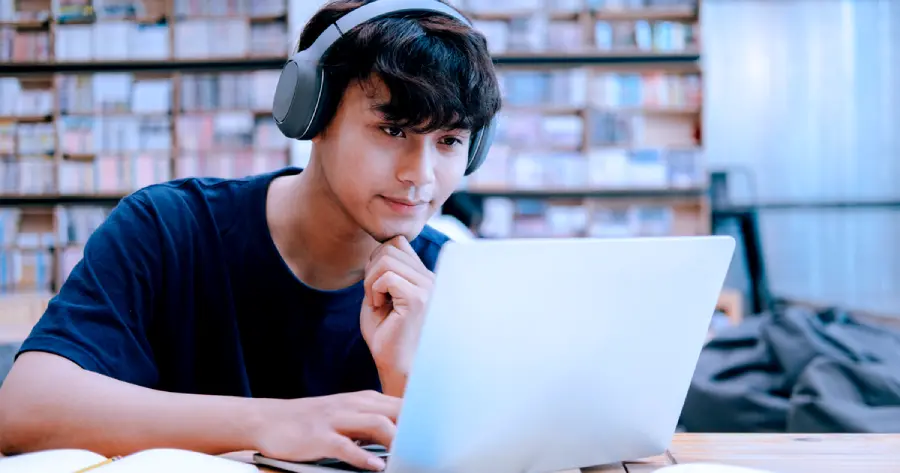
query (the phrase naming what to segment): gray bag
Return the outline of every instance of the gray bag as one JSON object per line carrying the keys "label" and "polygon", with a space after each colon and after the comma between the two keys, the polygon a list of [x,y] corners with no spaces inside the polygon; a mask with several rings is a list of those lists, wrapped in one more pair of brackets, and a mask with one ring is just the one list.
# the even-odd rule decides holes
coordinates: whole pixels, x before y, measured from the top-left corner
{"label": "gray bag", "polygon": [[802,433],[825,432],[900,432],[900,333],[860,321],[846,314],[830,310],[817,312],[801,308],[790,309],[753,317],[739,326],[727,329],[707,345],[702,352],[681,416],[681,429],[691,432],[783,432]]}

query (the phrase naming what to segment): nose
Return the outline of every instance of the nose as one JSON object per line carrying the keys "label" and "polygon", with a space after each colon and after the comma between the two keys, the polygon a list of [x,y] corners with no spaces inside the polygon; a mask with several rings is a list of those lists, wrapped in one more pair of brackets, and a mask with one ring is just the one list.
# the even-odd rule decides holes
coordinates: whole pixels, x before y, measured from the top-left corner
{"label": "nose", "polygon": [[401,181],[417,187],[422,187],[434,183],[435,179],[434,167],[435,167],[437,157],[437,151],[428,139],[423,139],[421,140],[411,140],[411,145],[401,160],[397,178]]}

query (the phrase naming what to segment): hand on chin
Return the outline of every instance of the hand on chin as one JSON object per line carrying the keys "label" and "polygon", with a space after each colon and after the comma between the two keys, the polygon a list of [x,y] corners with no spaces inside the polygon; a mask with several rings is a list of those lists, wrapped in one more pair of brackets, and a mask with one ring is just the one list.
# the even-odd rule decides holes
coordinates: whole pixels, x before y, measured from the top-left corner
{"label": "hand on chin", "polygon": [[366,268],[365,286],[365,297],[361,308],[360,323],[362,334],[372,354],[382,380],[384,393],[401,397],[417,345],[427,303],[430,297],[434,278],[433,273],[425,267],[405,236],[396,236],[383,243],[374,251]]}

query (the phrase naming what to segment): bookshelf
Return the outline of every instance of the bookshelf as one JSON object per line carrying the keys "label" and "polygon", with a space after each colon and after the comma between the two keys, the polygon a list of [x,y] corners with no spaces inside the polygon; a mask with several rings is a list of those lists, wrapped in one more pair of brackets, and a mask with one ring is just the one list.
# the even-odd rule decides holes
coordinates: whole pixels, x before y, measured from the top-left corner
{"label": "bookshelf", "polygon": [[81,256],[85,240],[123,196],[149,184],[192,175],[238,177],[289,165],[289,141],[279,133],[269,114],[278,71],[294,38],[288,38],[287,0],[237,0],[226,2],[199,2],[187,0],[0,0],[0,143],[0,294],[53,294]]}
{"label": "bookshelf", "polygon": [[[80,256],[86,239],[122,196],[151,183],[191,175],[238,177],[290,164],[289,142],[276,129],[269,113],[279,70],[294,39],[288,35],[287,0],[211,2],[180,0],[0,0],[0,197],[0,294],[54,293]],[[456,0],[488,37],[504,93],[503,125],[488,162],[461,190],[482,199],[486,214],[483,232],[487,237],[606,236],[708,233],[709,220],[701,142],[700,43],[696,27],[699,6],[688,0]]]}
{"label": "bookshelf", "polygon": [[504,98],[501,124],[490,158],[479,172],[467,179],[465,191],[482,202],[484,217],[480,231],[486,237],[611,237],[709,234],[710,216],[702,142],[702,80],[699,0],[497,0],[490,2],[462,0],[456,3],[466,9],[487,37],[498,67]]}

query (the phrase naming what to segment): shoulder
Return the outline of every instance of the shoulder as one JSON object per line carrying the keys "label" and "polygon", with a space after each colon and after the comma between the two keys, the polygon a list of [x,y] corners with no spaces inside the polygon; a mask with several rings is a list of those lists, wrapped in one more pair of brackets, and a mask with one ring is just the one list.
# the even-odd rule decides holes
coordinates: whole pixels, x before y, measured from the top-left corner
{"label": "shoulder", "polygon": [[210,225],[221,231],[226,231],[232,226],[245,220],[247,213],[265,212],[265,197],[269,183],[277,177],[292,172],[291,167],[277,171],[235,179],[208,177],[195,177],[178,179],[151,185],[143,188],[130,195],[122,202],[126,209],[146,213],[152,216],[157,224],[163,226],[194,227]]}
{"label": "shoulder", "polygon": [[411,243],[411,245],[428,269],[433,271],[435,267],[438,256],[444,244],[451,240],[446,235],[429,225],[426,225],[417,237]]}
{"label": "shoulder", "polygon": [[244,189],[251,187],[260,180],[265,179],[266,175],[260,175],[239,179],[231,179],[207,177],[197,177],[185,178],[154,184],[143,188],[133,193],[129,198],[141,204],[164,210],[169,207],[177,207],[192,206],[213,201],[227,201],[231,200]]}

